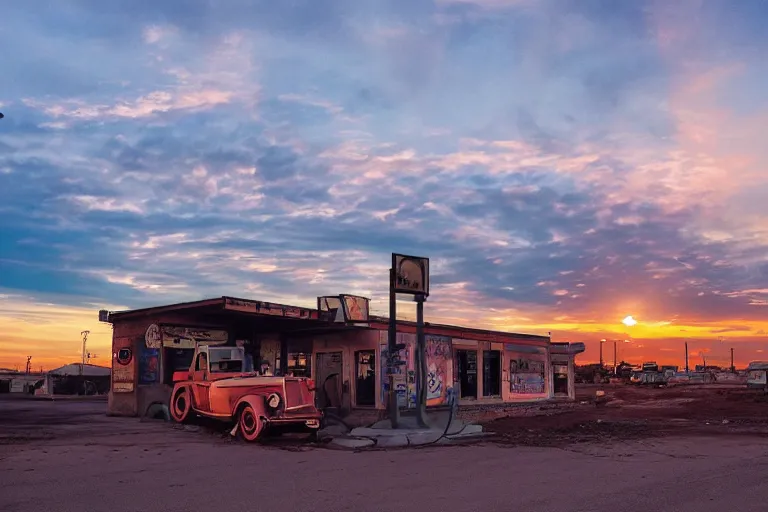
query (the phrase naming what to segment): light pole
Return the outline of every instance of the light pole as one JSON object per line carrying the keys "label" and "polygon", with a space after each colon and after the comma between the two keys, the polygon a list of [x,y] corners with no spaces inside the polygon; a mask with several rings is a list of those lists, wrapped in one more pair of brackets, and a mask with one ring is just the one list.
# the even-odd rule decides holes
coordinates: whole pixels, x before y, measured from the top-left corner
{"label": "light pole", "polygon": [[603,345],[607,340],[603,338],[603,339],[600,340],[599,352],[599,356],[600,362],[599,362],[601,370],[603,367]]}

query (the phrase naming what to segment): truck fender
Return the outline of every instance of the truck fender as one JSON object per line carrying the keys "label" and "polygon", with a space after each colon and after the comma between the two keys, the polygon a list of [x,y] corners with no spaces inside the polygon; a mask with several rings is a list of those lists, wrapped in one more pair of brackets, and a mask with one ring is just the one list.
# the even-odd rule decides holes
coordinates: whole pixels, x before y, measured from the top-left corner
{"label": "truck fender", "polygon": [[266,402],[266,396],[258,394],[249,394],[240,398],[236,404],[235,409],[235,415],[239,414],[241,408],[247,404],[251,406],[254,410],[256,412],[265,418],[269,417],[268,416]]}
{"label": "truck fender", "polygon": [[244,396],[238,401],[235,407],[234,414],[238,430],[246,441],[256,441],[266,426],[267,417],[267,410],[264,396],[253,394]]}
{"label": "truck fender", "polygon": [[192,394],[188,384],[177,383],[174,387],[171,396],[169,407],[171,416],[176,422],[183,423],[189,418],[192,407]]}

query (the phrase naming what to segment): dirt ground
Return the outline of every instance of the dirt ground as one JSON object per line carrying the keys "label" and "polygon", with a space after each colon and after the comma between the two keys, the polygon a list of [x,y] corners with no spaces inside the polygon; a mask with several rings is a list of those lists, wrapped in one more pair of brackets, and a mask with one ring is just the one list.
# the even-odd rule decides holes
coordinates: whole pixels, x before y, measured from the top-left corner
{"label": "dirt ground", "polygon": [[[0,400],[0,510],[8,512],[108,510],[112,512],[190,512],[207,510],[356,511],[448,510],[455,512],[526,510],[556,512],[615,512],[618,503],[631,503],[633,508],[651,508],[674,512],[719,512],[736,508],[741,512],[764,512],[768,496],[768,437],[763,433],[731,432],[729,428],[765,428],[759,417],[768,406],[759,396],[730,390],[726,392],[616,389],[610,392],[614,405],[585,404],[562,414],[492,422],[500,434],[493,441],[471,445],[354,452],[331,450],[294,439],[263,445],[232,441],[222,429],[194,426],[180,428],[163,422],[106,417],[104,401],[72,401]],[[688,427],[671,429],[676,435],[635,435],[626,425],[649,425],[658,434],[657,424],[670,423],[663,418],[691,421]],[[551,431],[560,434],[559,447],[548,446],[544,434]],[[720,421],[707,434],[690,426]],[[599,435],[582,426],[593,422]],[[616,424],[607,436],[606,424]]]}
{"label": "dirt ground", "polygon": [[[0,401],[0,510],[7,512],[109,510],[113,512],[188,512],[208,510],[355,511],[449,510],[453,512],[532,510],[555,512],[614,512],[618,503],[675,511],[720,512],[729,508],[745,512],[764,512],[768,495],[767,476],[768,439],[752,436],[691,437],[687,435],[591,443],[574,443],[566,447],[503,446],[495,442],[466,446],[363,452],[334,451],[298,443],[290,446],[258,445],[229,441],[219,430],[195,427],[180,429],[166,423],[104,416],[104,402]],[[537,418],[567,426],[566,415]],[[589,415],[587,406],[576,414]]]}
{"label": "dirt ground", "polygon": [[[749,390],[741,386],[712,385],[708,386],[647,387],[633,385],[597,386],[577,387],[577,406],[564,411],[550,410],[544,415],[524,417],[508,417],[484,423],[487,430],[494,433],[494,441],[502,444],[536,446],[564,446],[574,443],[598,442],[676,436],[768,436],[768,396],[761,391]],[[605,391],[605,401],[599,404],[595,397],[598,390]]]}

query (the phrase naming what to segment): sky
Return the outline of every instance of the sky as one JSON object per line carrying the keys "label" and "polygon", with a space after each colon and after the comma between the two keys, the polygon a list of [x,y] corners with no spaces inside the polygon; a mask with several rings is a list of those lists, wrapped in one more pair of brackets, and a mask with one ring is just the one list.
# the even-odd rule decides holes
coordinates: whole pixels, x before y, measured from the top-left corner
{"label": "sky", "polygon": [[[739,364],[768,357],[768,172],[764,128],[768,122],[767,3],[757,0],[622,2],[607,0],[233,0],[213,3],[206,0],[42,0],[4,5],[0,47],[7,48],[0,76],[0,150],[0,367],[23,367],[29,354],[36,369],[80,360],[81,331],[88,329],[94,364],[109,364],[111,329],[97,321],[98,309],[119,310],[227,295],[308,306],[320,295],[351,293],[371,297],[373,313],[386,315],[389,255],[398,252],[431,258],[431,292],[425,312],[428,321],[540,334],[552,333],[553,340],[587,342],[581,362],[596,361],[600,339],[617,341],[619,359],[683,364],[683,342],[691,346],[691,363],[727,364],[731,346]],[[413,304],[401,303],[402,317],[413,317]],[[639,322],[629,329],[620,322],[629,314]]]}

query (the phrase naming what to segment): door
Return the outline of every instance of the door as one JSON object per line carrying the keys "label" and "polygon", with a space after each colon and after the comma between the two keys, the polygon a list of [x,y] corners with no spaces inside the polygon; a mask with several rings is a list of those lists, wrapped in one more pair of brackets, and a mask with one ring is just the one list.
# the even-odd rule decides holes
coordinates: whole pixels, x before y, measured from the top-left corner
{"label": "door", "polygon": [[193,380],[192,389],[194,404],[194,408],[202,412],[208,412],[210,408],[209,398],[210,384],[208,380],[209,376],[209,364],[207,354],[202,352],[197,355],[195,363],[195,368],[193,374]]}
{"label": "door", "polygon": [[341,378],[343,365],[342,352],[317,353],[316,357],[316,374],[315,378],[317,389],[316,393],[317,401],[317,408],[324,409],[330,407],[337,408],[341,408]]}
{"label": "door", "polygon": [[553,366],[553,378],[554,376],[553,388],[554,394],[568,396],[569,392],[568,387],[568,368],[567,364],[558,364]]}
{"label": "door", "polygon": [[375,406],[375,384],[376,380],[375,365],[375,350],[355,351],[356,369],[356,396],[356,406],[363,407]]}
{"label": "door", "polygon": [[458,349],[456,353],[458,364],[458,368],[460,387],[460,398],[464,398],[477,399],[477,351],[473,350],[464,350]]}
{"label": "door", "polygon": [[483,397],[491,397],[500,396],[501,374],[501,356],[500,351],[494,350],[485,350],[483,353],[483,364],[484,368],[483,377]]}

